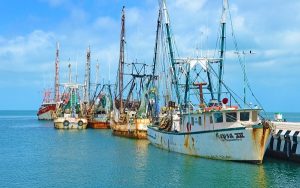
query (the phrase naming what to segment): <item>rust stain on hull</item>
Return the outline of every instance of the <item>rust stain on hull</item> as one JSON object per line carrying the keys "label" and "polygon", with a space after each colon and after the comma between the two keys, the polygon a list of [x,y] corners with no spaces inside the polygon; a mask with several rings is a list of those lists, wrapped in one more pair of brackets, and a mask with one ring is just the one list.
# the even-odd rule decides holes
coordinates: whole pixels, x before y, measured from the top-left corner
{"label": "rust stain on hull", "polygon": [[262,122],[262,127],[257,128],[253,128],[252,135],[253,141],[255,146],[259,146],[260,147],[255,149],[259,151],[257,151],[259,155],[261,162],[262,164],[262,162],[267,145],[267,141],[270,135],[271,129],[270,131],[270,127],[268,123],[269,122]]}
{"label": "rust stain on hull", "polygon": [[110,129],[110,123],[108,122],[103,122],[92,121],[88,122],[88,128],[99,129]]}
{"label": "rust stain on hull", "polygon": [[150,121],[149,119],[134,119],[134,121],[133,125],[130,125],[126,122],[120,123],[122,122],[114,122],[113,120],[111,127],[113,131],[112,135],[118,136],[130,138],[139,139],[147,139],[147,130],[141,128],[145,125],[147,125],[151,122]]}
{"label": "rust stain on hull", "polygon": [[184,144],[185,147],[188,148],[189,148],[189,135],[185,135]]}
{"label": "rust stain on hull", "polygon": [[113,130],[113,134],[114,136],[118,136],[130,138],[139,139],[147,139],[147,131],[125,131],[117,130]]}
{"label": "rust stain on hull", "polygon": [[186,150],[187,150],[189,155],[196,155],[197,151],[196,153],[195,142],[195,141],[193,137],[190,135],[188,134],[184,136],[184,146]]}

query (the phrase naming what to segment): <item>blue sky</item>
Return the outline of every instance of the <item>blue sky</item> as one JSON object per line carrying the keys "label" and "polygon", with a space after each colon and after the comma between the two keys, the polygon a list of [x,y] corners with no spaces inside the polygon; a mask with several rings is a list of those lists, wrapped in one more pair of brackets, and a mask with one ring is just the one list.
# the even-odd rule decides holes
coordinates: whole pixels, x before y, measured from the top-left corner
{"label": "blue sky", "polygon": [[[106,82],[110,78],[113,83],[116,76],[119,52],[120,14],[123,5],[126,6],[127,51],[126,61],[132,61],[136,59],[145,62],[152,62],[158,4],[158,0],[91,0],[87,1],[81,0],[0,0],[0,109],[38,109],[42,99],[43,90],[53,86],[55,51],[55,44],[59,40],[61,48],[61,81],[66,80],[66,70],[69,59],[71,63],[78,63],[79,80],[83,79],[86,48],[91,45],[91,52],[92,66],[99,62],[101,76]],[[261,0],[243,1],[229,1],[233,25],[239,48],[242,52],[252,50],[255,54],[245,56],[248,76],[252,89],[266,111],[299,112],[300,74],[300,2],[295,0],[282,2],[278,0],[270,1]],[[194,0],[169,0],[167,2],[178,51],[181,56],[193,56],[197,46],[201,45],[205,52],[215,47],[220,18],[222,1]],[[231,35],[232,31],[228,28],[227,35],[227,50],[225,64],[225,77],[228,81],[238,92],[242,91],[241,70],[234,56],[234,50]]]}

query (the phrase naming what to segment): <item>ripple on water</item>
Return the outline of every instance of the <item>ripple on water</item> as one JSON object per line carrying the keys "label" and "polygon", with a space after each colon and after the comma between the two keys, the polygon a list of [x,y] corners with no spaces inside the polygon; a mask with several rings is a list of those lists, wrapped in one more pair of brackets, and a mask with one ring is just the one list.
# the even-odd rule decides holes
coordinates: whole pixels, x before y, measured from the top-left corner
{"label": "ripple on water", "polygon": [[53,122],[39,121],[34,118],[20,117],[4,119],[0,117],[0,187],[119,187],[283,187],[297,187],[300,181],[300,165],[296,163],[267,159],[263,165],[258,165],[212,160],[199,158],[166,151],[155,147],[146,140],[135,140],[112,136],[110,130],[57,130],[53,128]]}

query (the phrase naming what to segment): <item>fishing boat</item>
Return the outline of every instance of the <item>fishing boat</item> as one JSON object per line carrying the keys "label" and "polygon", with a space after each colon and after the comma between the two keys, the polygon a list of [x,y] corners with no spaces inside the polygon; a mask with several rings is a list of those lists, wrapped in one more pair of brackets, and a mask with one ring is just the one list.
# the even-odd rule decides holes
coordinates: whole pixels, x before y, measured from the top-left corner
{"label": "fishing boat", "polygon": [[61,84],[64,88],[64,92],[62,93],[61,100],[55,114],[54,123],[54,127],[58,129],[86,129],[87,125],[87,121],[85,109],[87,109],[86,104],[86,103],[80,101],[80,88],[82,88],[82,85],[76,83],[72,83],[71,68],[71,64],[69,64],[69,81],[70,82]]}
{"label": "fishing boat", "polygon": [[106,84],[102,86],[102,88],[96,97],[92,100],[90,112],[90,116],[88,120],[88,126],[89,128],[100,129],[110,129],[110,113],[112,110],[111,86],[110,84]]}
{"label": "fishing boat", "polygon": [[[223,9],[221,21],[221,31],[219,57],[215,58],[200,57],[194,58],[175,58],[173,50],[173,39],[170,30],[170,22],[165,0],[160,1],[160,15],[162,15],[160,22],[165,22],[160,26],[164,28],[166,41],[162,41],[168,43],[169,60],[168,65],[164,62],[164,66],[169,66],[172,71],[162,72],[158,80],[166,80],[166,85],[162,86],[157,85],[158,91],[165,90],[172,85],[171,91],[162,95],[164,99],[164,103],[158,115],[158,120],[148,126],[148,140],[155,146],[167,150],[200,157],[214,159],[235,161],[256,163],[258,164],[262,163],[267,146],[270,140],[271,129],[270,122],[260,118],[260,113],[263,109],[258,107],[254,107],[245,101],[243,107],[238,101],[236,95],[223,80],[223,70],[226,20],[227,0],[223,1]],[[171,81],[162,78],[163,74],[170,74]],[[218,87],[213,87],[215,83]],[[225,88],[226,92],[221,90]],[[173,92],[175,94],[172,99]],[[214,77],[216,82],[213,82]]]}
{"label": "fishing boat", "polygon": [[59,43],[57,43],[56,50],[55,69],[55,85],[54,98],[55,99],[51,98],[51,90],[47,90],[44,92],[44,96],[43,101],[37,113],[38,119],[39,120],[53,120],[56,109],[56,106],[59,101],[59,59]]}
{"label": "fishing boat", "polygon": [[53,114],[55,113],[56,107],[56,102],[50,99],[51,92],[50,90],[46,90],[44,93],[44,96],[42,104],[39,109],[37,113],[38,119],[39,120],[53,120]]}
{"label": "fishing boat", "polygon": [[[115,92],[115,97],[113,107],[111,122],[111,128],[113,132],[113,135],[126,137],[140,139],[147,139],[147,126],[150,122],[150,120],[146,114],[146,110],[144,98],[144,84],[149,76],[145,72],[146,64],[135,62],[136,63],[126,64],[132,66],[132,73],[125,73],[124,70],[125,60],[124,62],[125,33],[125,8],[123,7],[122,11],[121,24],[120,47],[120,51],[119,66],[118,71],[117,86]],[[123,84],[124,78],[126,74],[129,80],[125,87]],[[127,96],[124,100],[123,93],[127,90]],[[138,93],[134,93],[134,91],[139,91]]]}

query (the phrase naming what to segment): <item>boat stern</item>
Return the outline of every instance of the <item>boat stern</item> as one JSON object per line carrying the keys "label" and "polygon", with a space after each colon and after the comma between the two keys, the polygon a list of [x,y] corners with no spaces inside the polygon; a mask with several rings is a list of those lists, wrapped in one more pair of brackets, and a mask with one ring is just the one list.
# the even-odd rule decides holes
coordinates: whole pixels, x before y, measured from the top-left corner
{"label": "boat stern", "polygon": [[58,129],[86,129],[88,121],[84,118],[64,118],[61,117],[54,119],[54,127]]}

